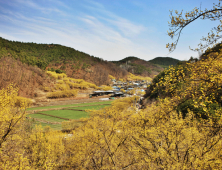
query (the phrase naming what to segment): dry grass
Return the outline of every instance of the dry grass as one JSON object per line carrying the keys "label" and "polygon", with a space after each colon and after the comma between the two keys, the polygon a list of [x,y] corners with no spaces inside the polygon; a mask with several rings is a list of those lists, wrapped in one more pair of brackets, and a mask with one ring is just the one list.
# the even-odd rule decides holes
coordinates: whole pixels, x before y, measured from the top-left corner
{"label": "dry grass", "polygon": [[18,87],[19,87],[19,91],[18,92],[19,96],[28,97],[30,98],[35,96],[35,92],[37,88],[38,89],[43,86],[48,87],[53,87],[53,84],[54,80],[52,80],[46,75],[44,71],[43,71],[37,67],[31,66],[26,65],[28,64],[23,64],[23,63],[10,57],[4,57],[0,58],[0,89],[5,88],[11,83],[15,84],[17,88]]}

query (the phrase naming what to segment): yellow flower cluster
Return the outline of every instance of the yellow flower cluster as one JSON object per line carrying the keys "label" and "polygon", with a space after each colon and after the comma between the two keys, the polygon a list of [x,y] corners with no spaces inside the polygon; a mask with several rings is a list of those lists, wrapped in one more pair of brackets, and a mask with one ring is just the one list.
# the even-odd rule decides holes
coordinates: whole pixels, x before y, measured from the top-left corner
{"label": "yellow flower cluster", "polygon": [[109,75],[109,78],[112,79],[110,80],[115,79],[115,77],[111,75]]}
{"label": "yellow flower cluster", "polygon": [[15,106],[20,107],[20,108],[24,106],[29,107],[30,107],[33,103],[31,99],[19,96],[16,97],[17,99],[16,103],[15,101]]}
{"label": "yellow flower cluster", "polygon": [[60,98],[73,97],[77,96],[78,90],[66,90],[62,91],[50,92],[47,94],[47,98]]}
{"label": "yellow flower cluster", "polygon": [[73,89],[81,89],[83,90],[91,88],[101,90],[111,90],[113,89],[109,86],[106,86],[104,85],[100,87],[99,87],[92,83],[86,82],[85,80],[81,79],[76,79],[68,77],[67,76],[65,73],[59,74],[55,72],[47,71],[47,74],[56,79],[57,84],[56,82],[54,89],[52,88],[47,87],[43,87],[43,90],[51,93],[48,93],[47,97],[50,98],[65,97],[76,96],[76,94],[68,95],[69,92],[76,91]]}
{"label": "yellow flower cluster", "polygon": [[108,90],[112,90],[113,88],[109,86],[103,85],[101,86],[101,90],[108,91]]}
{"label": "yellow flower cluster", "polygon": [[[80,126],[75,124],[75,121],[69,121],[63,124],[64,129],[76,129],[68,134],[52,130],[48,127],[42,128],[38,126],[32,130],[28,129],[27,126],[21,126],[24,122],[23,119],[16,119],[20,126],[17,126],[14,132],[10,133],[8,137],[1,141],[0,164],[2,169],[39,169],[95,169],[122,169],[126,168],[133,169],[222,169],[222,138],[221,121],[216,125],[212,118],[203,122],[196,119],[194,114],[190,111],[185,119],[174,110],[176,100],[168,98],[149,104],[146,109],[138,111],[135,106],[136,97],[119,99],[113,102],[111,107],[105,107],[104,109],[96,111],[91,111],[91,118],[82,120],[85,123]],[[1,119],[1,139],[8,131],[9,124],[16,118],[17,114],[10,116],[13,112],[7,111],[8,104],[15,103],[16,91],[12,88],[7,90],[0,91],[0,99],[3,107],[0,107]]]}
{"label": "yellow flower cluster", "polygon": [[[61,74],[55,73],[57,72],[47,71],[47,74],[56,79],[57,83],[55,86],[56,91],[57,90],[61,90],[78,89],[89,89],[87,88],[101,89],[95,85],[95,84],[84,81],[86,80],[80,79],[76,79],[68,77],[67,76],[67,75],[63,73]],[[49,91],[47,87],[44,87],[48,90],[44,90],[46,91]]]}
{"label": "yellow flower cluster", "polygon": [[171,67],[163,72],[154,79],[153,84],[148,88],[152,90],[150,95],[155,94],[162,98],[167,97],[172,97],[177,100],[176,104],[178,109],[184,113],[190,109],[201,118],[218,117],[217,111],[221,110],[221,99],[222,91],[221,87],[222,83],[222,74],[221,70],[222,66],[222,53],[220,52],[215,54],[211,53],[211,54],[207,56],[207,59],[198,61],[194,63],[188,63],[174,67]]}
{"label": "yellow flower cluster", "polygon": [[149,77],[137,76],[131,73],[129,73],[127,80],[132,81],[140,80],[144,80],[150,82],[152,81],[152,78]]}
{"label": "yellow flower cluster", "polygon": [[64,73],[62,73],[60,74],[55,72],[49,71],[45,72],[52,77],[56,79],[61,79],[66,77],[68,76]]}

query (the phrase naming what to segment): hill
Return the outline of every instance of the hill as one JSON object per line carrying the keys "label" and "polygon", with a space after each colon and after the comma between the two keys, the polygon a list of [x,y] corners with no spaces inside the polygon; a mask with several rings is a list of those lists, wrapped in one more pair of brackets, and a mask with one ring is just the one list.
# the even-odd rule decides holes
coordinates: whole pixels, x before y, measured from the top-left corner
{"label": "hill", "polygon": [[54,81],[47,76],[46,73],[39,68],[38,67],[25,64],[20,61],[14,59],[10,57],[1,57],[0,60],[0,89],[5,88],[10,84],[14,84],[18,87],[20,87],[18,92],[20,96],[27,97],[33,97],[37,95],[36,90],[37,89],[41,87],[48,86],[53,86],[54,82]]}
{"label": "hill", "polygon": [[[216,46],[210,49],[206,50],[199,59],[191,59],[186,62],[184,61],[170,68],[165,70],[160,73],[153,79],[151,84],[148,88],[144,97],[148,100],[153,100],[168,98],[175,98],[177,101],[176,111],[182,113],[184,118],[188,112],[191,111],[195,114],[196,117],[205,119],[210,118],[208,114],[213,115],[220,109],[222,109],[222,102],[221,98],[222,90],[221,92],[222,83],[220,78],[221,74],[222,59],[221,44],[217,44]],[[204,105],[198,104],[204,101]]]}
{"label": "hill", "polygon": [[56,44],[46,44],[26,43],[11,41],[1,38],[0,39],[0,58],[9,57],[13,58],[16,61],[20,61],[24,64],[26,64],[29,66],[36,66],[43,70],[54,70],[57,72],[65,72],[70,77],[79,79],[83,79],[98,85],[107,84],[109,83],[108,75],[111,75],[117,78],[125,78],[127,75],[127,71],[117,66],[111,62],[104,61],[103,59],[96,57],[90,55],[72,48]]}
{"label": "hill", "polygon": [[154,64],[148,61],[143,60],[133,56],[130,56],[118,61],[111,61],[114,63],[124,69],[131,73],[138,75],[153,77],[163,70],[164,68],[164,67]]}
{"label": "hill", "polygon": [[118,64],[101,59],[71,48],[56,44],[41,44],[10,41],[0,37],[0,89],[5,88],[12,83],[19,87],[19,95],[25,97],[36,97],[40,98],[45,95],[46,89],[55,89],[56,87],[57,80],[54,80],[47,75],[45,71],[54,71],[57,73],[65,73],[69,78],[82,79],[87,82],[92,83],[98,86],[105,85],[109,85],[111,82],[110,75],[117,79],[127,79],[129,71],[138,75],[147,76],[151,76],[161,71],[161,67],[146,63],[142,60],[136,57],[130,58],[125,67],[124,60]]}
{"label": "hill", "polygon": [[160,65],[166,67],[171,66],[171,65],[175,66],[180,60],[169,57],[157,57],[151,60],[148,61],[154,64]]}

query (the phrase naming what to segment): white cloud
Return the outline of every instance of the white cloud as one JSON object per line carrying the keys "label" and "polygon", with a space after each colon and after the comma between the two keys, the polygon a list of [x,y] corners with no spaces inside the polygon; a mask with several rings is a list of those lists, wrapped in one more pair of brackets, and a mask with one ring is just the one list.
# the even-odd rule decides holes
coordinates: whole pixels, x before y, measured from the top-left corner
{"label": "white cloud", "polygon": [[90,16],[86,16],[83,18],[79,18],[89,26],[86,28],[90,29],[90,30],[86,32],[91,32],[91,34],[98,36],[98,37],[107,41],[117,42],[122,43],[130,43],[130,40],[121,36],[121,34],[117,31],[112,28],[107,26],[94,17]]}
{"label": "white cloud", "polygon": [[[67,13],[67,11],[58,10],[51,10],[58,8],[50,7],[51,8],[43,7],[36,2],[24,0],[16,0],[16,2],[37,10],[41,13],[45,11],[50,12],[57,12],[60,16],[62,20],[58,20],[55,18],[50,18],[45,15],[37,15],[31,16],[25,15],[22,10],[15,12],[11,10],[5,10],[5,15],[0,14],[0,21],[2,20],[7,21],[11,25],[12,23],[15,27],[7,30],[12,32],[9,37],[8,34],[0,34],[0,35],[11,40],[16,40],[29,42],[61,44],[62,45],[68,46],[95,56],[103,58],[107,60],[119,60],[128,56],[135,56],[148,59],[148,55],[152,59],[150,48],[155,50],[155,43],[152,43],[147,40],[145,43],[138,43],[138,37],[148,30],[143,25],[134,23],[131,21],[122,17],[118,16],[104,8],[104,6],[99,3],[90,1],[85,1],[92,4],[85,4],[84,6],[91,10],[95,11],[94,15],[86,11],[80,12],[76,15],[71,14],[65,17],[62,13]],[[0,29],[2,32],[5,27]],[[60,1],[56,1],[57,5]]]}
{"label": "white cloud", "polygon": [[97,2],[91,1],[86,1],[92,5],[88,6],[90,5],[85,5],[85,7],[93,11],[97,11],[95,12],[99,14],[98,15],[97,19],[100,20],[98,19],[105,21],[110,25],[110,24],[119,30],[123,34],[126,36],[138,35],[139,34],[143,32],[146,28],[140,24],[136,23],[133,23],[133,22],[119,16],[109,11],[101,4]]}
{"label": "white cloud", "polygon": [[54,7],[46,8],[48,7],[43,7],[34,2],[35,1],[29,0],[13,0],[16,2],[14,3],[8,3],[13,6],[18,6],[16,7],[21,6],[19,7],[23,6],[27,7],[32,8],[35,10],[39,10],[40,12],[46,14],[51,13],[55,12],[53,13],[57,13],[61,15],[66,16],[66,15],[65,11],[59,10],[58,8]]}

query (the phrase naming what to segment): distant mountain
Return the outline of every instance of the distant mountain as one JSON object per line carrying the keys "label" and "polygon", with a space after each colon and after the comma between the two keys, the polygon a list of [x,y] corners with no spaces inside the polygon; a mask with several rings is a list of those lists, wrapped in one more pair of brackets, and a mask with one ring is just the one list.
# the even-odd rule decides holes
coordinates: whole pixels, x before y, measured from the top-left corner
{"label": "distant mountain", "polygon": [[148,61],[151,62],[151,63],[167,67],[173,65],[173,66],[177,64],[179,61],[180,63],[180,60],[169,57],[157,57],[151,60]]}
{"label": "distant mountain", "polygon": [[112,62],[129,72],[135,74],[145,76],[153,77],[163,70],[165,68],[162,66],[160,66],[147,61],[141,59],[137,57],[131,56],[130,56],[118,61],[112,61]]}
{"label": "distant mountain", "polygon": [[112,62],[117,64],[121,63],[125,63],[129,61],[139,60],[138,59],[140,60],[138,57],[130,56],[128,57],[127,57],[121,60],[117,61],[112,61]]}

